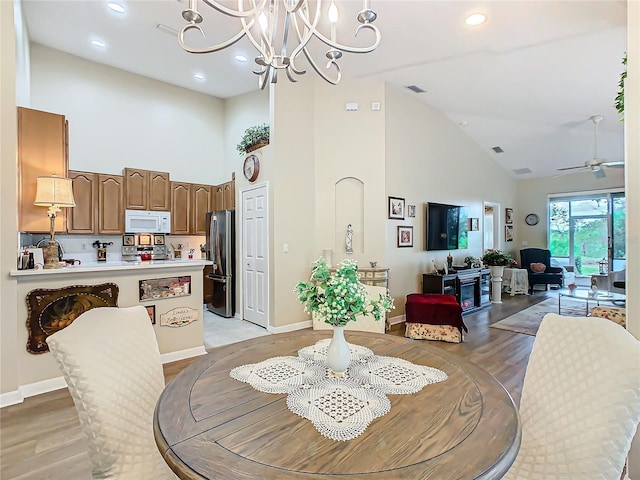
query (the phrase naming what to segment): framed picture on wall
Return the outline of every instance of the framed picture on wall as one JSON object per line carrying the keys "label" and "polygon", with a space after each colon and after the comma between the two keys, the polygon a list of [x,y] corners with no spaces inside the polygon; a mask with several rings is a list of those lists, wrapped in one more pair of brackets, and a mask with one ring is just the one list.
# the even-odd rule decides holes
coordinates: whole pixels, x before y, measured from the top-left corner
{"label": "framed picture on wall", "polygon": [[469,218],[469,231],[478,231],[479,229],[479,218],[475,217],[476,218],[473,217]]}
{"label": "framed picture on wall", "polygon": [[513,225],[505,225],[505,240],[506,242],[510,242],[513,241]]}
{"label": "framed picture on wall", "polygon": [[511,208],[506,208],[505,211],[505,223],[508,224],[513,224],[513,209]]}
{"label": "framed picture on wall", "polygon": [[155,311],[155,305],[147,305],[145,307],[149,316],[151,323],[155,325],[156,324]]}
{"label": "framed picture on wall", "polygon": [[407,217],[411,218],[415,217],[415,210],[416,206],[414,205],[408,205],[407,208]]}
{"label": "framed picture on wall", "polygon": [[397,247],[413,247],[413,226],[397,226]]}
{"label": "framed picture on wall", "polygon": [[403,198],[394,197],[388,196],[388,219],[405,219],[405,199]]}

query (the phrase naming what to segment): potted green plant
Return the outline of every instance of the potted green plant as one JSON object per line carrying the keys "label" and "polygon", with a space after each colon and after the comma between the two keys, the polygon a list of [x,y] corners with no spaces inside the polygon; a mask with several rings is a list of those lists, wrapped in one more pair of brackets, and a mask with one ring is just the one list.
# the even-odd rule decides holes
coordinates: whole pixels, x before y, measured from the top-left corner
{"label": "potted green plant", "polygon": [[269,144],[270,131],[269,130],[269,125],[265,123],[260,125],[250,127],[246,129],[241,141],[237,146],[237,150],[241,153],[249,153],[257,149],[265,146]]}
{"label": "potted green plant", "polygon": [[625,53],[623,57],[622,63],[625,67],[624,71],[620,75],[620,79],[618,85],[619,88],[618,93],[615,99],[615,107],[617,111],[621,116],[621,120],[624,120],[624,92],[625,82],[627,75],[627,71],[626,67],[627,63],[627,53]]}
{"label": "potted green plant", "polygon": [[494,249],[490,249],[485,252],[482,258],[483,263],[488,266],[508,266],[514,264],[515,262],[511,255],[507,253],[500,250]]}
{"label": "potted green plant", "polygon": [[331,273],[324,258],[322,257],[312,263],[312,273],[309,281],[297,283],[295,290],[298,299],[304,306],[306,312],[319,315],[323,318],[325,322],[333,326],[333,336],[327,352],[327,363],[336,376],[344,375],[350,360],[350,352],[344,336],[344,326],[351,321],[355,321],[358,315],[372,315],[378,322],[384,317],[385,313],[393,308],[393,299],[387,294],[380,294],[378,299],[369,298],[365,287],[359,280],[357,263],[352,260],[344,260],[338,266],[335,273]]}

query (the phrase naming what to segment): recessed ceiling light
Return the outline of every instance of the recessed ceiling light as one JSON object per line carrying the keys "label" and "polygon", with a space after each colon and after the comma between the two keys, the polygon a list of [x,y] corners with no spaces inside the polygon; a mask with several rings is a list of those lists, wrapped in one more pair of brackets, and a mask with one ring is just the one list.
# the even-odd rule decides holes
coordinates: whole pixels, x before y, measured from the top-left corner
{"label": "recessed ceiling light", "polygon": [[104,41],[96,39],[92,40],[91,39],[91,44],[96,47],[99,48],[104,48],[106,47],[106,43]]}
{"label": "recessed ceiling light", "polygon": [[107,7],[111,9],[113,11],[119,13],[123,13],[125,12],[125,8],[121,5],[117,3],[113,2],[108,2],[107,5]]}
{"label": "recessed ceiling light", "polygon": [[487,18],[485,14],[479,13],[475,13],[470,15],[465,19],[465,23],[468,25],[472,26],[476,26],[485,23],[486,19]]}
{"label": "recessed ceiling light", "polygon": [[243,63],[248,61],[248,59],[246,56],[242,55],[237,55],[234,57],[237,62]]}
{"label": "recessed ceiling light", "polygon": [[201,73],[197,73],[192,76],[197,80],[202,81],[206,80],[205,79],[205,75]]}

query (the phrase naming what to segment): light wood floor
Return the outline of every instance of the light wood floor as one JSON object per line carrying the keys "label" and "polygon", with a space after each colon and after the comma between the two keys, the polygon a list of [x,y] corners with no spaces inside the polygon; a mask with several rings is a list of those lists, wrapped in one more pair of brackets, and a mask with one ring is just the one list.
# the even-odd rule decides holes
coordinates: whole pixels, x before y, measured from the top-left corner
{"label": "light wood floor", "polygon": [[[72,399],[65,389],[25,399],[24,403],[0,409],[0,480],[88,480],[90,476],[89,460]],[[535,337],[487,327],[492,324],[538,302],[555,293],[538,292],[533,296],[503,296],[503,304],[494,304],[491,308],[463,317],[469,331],[463,344],[449,344],[441,342],[431,342],[436,346],[455,353],[481,366],[501,382],[517,403],[519,403],[526,364]],[[185,360],[165,365],[165,377],[168,382],[193,360]],[[404,335],[404,324],[394,326],[390,334]]]}

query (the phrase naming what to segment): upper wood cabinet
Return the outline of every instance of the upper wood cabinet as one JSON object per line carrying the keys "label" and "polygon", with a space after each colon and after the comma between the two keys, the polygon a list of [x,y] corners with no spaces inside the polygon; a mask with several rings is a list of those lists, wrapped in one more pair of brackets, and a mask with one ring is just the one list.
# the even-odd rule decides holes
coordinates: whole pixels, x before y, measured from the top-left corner
{"label": "upper wood cabinet", "polygon": [[191,218],[191,184],[183,182],[173,182],[172,180],[171,185],[171,234],[177,234],[186,235],[190,234]]}
{"label": "upper wood cabinet", "polygon": [[125,209],[142,210],[169,211],[171,206],[171,189],[169,173],[150,171],[141,169],[125,168],[123,175],[125,183]]}
{"label": "upper wood cabinet", "polygon": [[190,233],[196,235],[206,235],[206,213],[210,211],[210,207],[212,203],[212,186],[206,185],[193,184],[190,186],[191,192],[191,218]]}
{"label": "upper wood cabinet", "polygon": [[230,181],[223,184],[223,205],[222,209],[235,210],[235,179]]}
{"label": "upper wood cabinet", "polygon": [[224,209],[224,184],[213,187],[212,203],[210,210],[212,211],[216,211]]}
{"label": "upper wood cabinet", "polygon": [[124,233],[124,181],[123,176],[118,175],[98,174],[98,226],[96,234],[120,235]]}
{"label": "upper wood cabinet", "polygon": [[74,194],[76,206],[68,211],[67,222],[67,233],[72,234],[100,234],[119,235],[124,233],[124,184],[122,176],[83,172],[70,171],[69,176],[73,181]]}
{"label": "upper wood cabinet", "polygon": [[69,209],[67,217],[67,232],[71,234],[96,234],[98,210],[98,200],[97,173],[69,171],[69,178],[71,178],[73,183],[73,190],[76,206]]}
{"label": "upper wood cabinet", "polygon": [[[52,113],[18,107],[18,169],[19,173],[18,190],[18,202],[19,230],[25,232],[50,232],[50,223],[47,213],[47,208],[34,205],[36,193],[36,179],[40,176],[50,176],[54,174],[65,178],[68,174],[68,124],[64,116]],[[68,209],[64,208],[56,215],[55,230],[61,232],[66,231],[66,217]]]}

